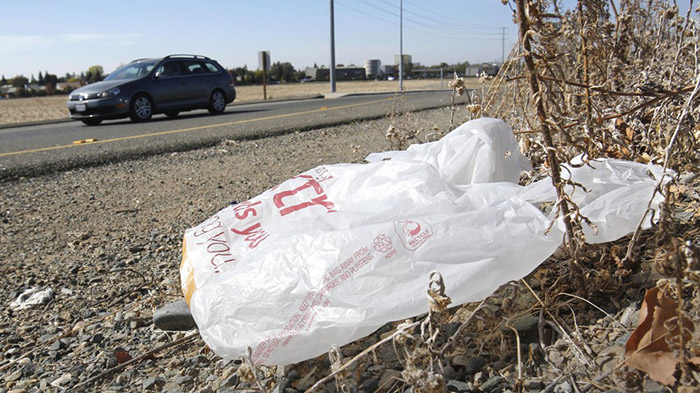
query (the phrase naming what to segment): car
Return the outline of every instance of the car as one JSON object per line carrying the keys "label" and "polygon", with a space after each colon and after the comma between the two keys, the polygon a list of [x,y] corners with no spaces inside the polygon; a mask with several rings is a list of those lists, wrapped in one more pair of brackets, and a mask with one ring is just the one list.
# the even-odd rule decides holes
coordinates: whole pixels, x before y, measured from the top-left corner
{"label": "car", "polygon": [[100,124],[103,120],[124,118],[128,117],[135,122],[149,121],[154,114],[162,113],[169,117],[176,117],[180,112],[206,108],[212,114],[222,113],[227,105],[235,100],[236,94],[233,78],[218,62],[207,57],[198,55],[169,55],[161,58],[138,59],[120,67],[110,74],[102,81],[87,85],[71,92],[67,104],[71,119],[79,120],[90,126]]}

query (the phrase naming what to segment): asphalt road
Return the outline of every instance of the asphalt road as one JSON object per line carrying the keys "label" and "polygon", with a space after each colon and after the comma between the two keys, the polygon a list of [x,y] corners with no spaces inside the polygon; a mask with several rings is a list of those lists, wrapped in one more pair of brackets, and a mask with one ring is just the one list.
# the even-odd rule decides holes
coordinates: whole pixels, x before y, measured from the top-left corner
{"label": "asphalt road", "polygon": [[[127,120],[106,121],[98,126],[86,126],[78,121],[0,129],[0,180],[29,176],[168,152],[188,150],[213,145],[227,139],[250,139],[329,126],[362,120],[384,117],[396,112],[414,111],[450,105],[451,91],[422,91],[407,93],[403,95],[387,94],[350,95],[336,98],[298,100],[229,105],[223,114],[212,116],[206,111],[183,112],[178,118],[170,119],[162,115],[154,116],[151,121],[144,123],[133,123]],[[458,96],[458,103],[466,99]]]}

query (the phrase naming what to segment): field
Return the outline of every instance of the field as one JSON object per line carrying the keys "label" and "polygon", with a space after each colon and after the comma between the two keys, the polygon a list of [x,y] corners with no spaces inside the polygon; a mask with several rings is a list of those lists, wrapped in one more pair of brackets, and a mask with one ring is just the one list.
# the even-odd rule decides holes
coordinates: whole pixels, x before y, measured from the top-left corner
{"label": "field", "polygon": [[[68,113],[66,107],[67,96],[62,96],[27,98],[7,100],[0,100],[0,124],[9,124],[68,118]],[[312,95],[325,94],[329,92],[329,84],[324,82],[281,84],[267,86],[267,98],[272,99],[308,96]],[[398,81],[339,81],[336,87],[337,93],[353,93],[386,92],[396,91],[398,87]],[[263,86],[238,86],[236,103],[263,99]],[[440,80],[433,79],[431,80],[408,80],[403,83],[406,91],[426,89],[437,89],[441,88]],[[479,79],[473,78],[468,80],[473,87],[479,87]],[[449,81],[445,80],[442,87],[446,89]]]}

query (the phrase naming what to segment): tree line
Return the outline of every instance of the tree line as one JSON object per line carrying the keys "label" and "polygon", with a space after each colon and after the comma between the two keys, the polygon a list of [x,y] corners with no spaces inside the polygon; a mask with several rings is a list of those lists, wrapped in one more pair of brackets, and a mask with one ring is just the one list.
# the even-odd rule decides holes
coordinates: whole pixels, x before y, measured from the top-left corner
{"label": "tree line", "polygon": [[[105,75],[102,66],[96,65],[79,74],[73,73],[67,73],[62,76],[58,76],[47,71],[39,71],[37,77],[33,74],[28,78],[21,74],[8,79],[3,74],[0,79],[0,86],[11,86],[16,88],[14,95],[18,97],[43,96],[58,94],[67,94],[79,86],[100,81],[104,79]],[[59,89],[59,83],[70,83],[72,84]],[[37,90],[31,85],[40,86]]]}

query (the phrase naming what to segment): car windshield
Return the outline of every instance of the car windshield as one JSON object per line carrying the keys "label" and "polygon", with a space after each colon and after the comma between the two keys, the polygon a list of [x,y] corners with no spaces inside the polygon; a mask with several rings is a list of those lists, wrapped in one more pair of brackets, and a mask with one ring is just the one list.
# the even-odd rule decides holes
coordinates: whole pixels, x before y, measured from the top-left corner
{"label": "car windshield", "polygon": [[154,67],[157,63],[157,61],[144,61],[132,63],[120,67],[105,78],[104,80],[116,80],[133,79],[142,77],[148,74]]}

